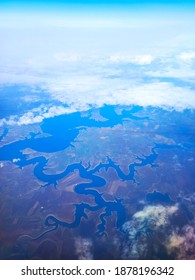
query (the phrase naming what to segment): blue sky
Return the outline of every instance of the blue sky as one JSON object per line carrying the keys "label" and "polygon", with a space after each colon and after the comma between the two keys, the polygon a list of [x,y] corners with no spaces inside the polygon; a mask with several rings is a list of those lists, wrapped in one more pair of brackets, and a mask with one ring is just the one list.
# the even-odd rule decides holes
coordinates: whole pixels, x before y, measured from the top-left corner
{"label": "blue sky", "polygon": [[80,10],[84,9],[91,10],[95,9],[98,10],[109,10],[116,11],[129,9],[134,11],[144,9],[153,9],[155,10],[160,8],[169,9],[179,9],[183,11],[185,9],[190,9],[195,5],[194,1],[190,0],[163,0],[159,1],[153,0],[148,1],[146,0],[120,0],[122,1],[116,0],[111,1],[107,0],[92,0],[94,1],[88,0],[55,0],[57,1],[51,0],[33,0],[29,1],[21,0],[7,0],[5,1],[0,1],[1,9],[8,10],[30,10],[32,11],[33,9],[38,10],[47,11],[68,9],[71,10],[79,9]]}
{"label": "blue sky", "polygon": [[53,5],[60,4],[71,4],[99,5],[121,5],[123,4],[128,5],[132,5],[132,4],[137,6],[139,5],[143,5],[160,4],[160,5],[164,4],[173,5],[171,4],[178,5],[183,4],[185,5],[194,4],[194,0],[159,0],[149,0],[151,1],[145,0],[110,0],[112,1],[106,0],[79,0],[33,0],[29,1],[21,0],[7,0],[3,1],[1,0],[0,3],[4,5],[17,4],[23,5],[32,4],[40,5],[41,4],[49,4]]}

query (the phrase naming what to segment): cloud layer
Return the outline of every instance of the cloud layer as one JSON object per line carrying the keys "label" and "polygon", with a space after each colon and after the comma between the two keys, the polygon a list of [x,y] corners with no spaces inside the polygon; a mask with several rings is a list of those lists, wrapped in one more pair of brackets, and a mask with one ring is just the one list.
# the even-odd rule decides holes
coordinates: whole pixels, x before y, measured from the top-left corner
{"label": "cloud layer", "polygon": [[[22,125],[34,123],[40,123],[43,119],[53,117],[62,114],[66,114],[78,111],[85,111],[92,107],[99,108],[105,104],[112,105],[134,105],[159,107],[164,109],[181,111],[187,109],[195,109],[195,84],[192,77],[195,73],[195,51],[187,51],[170,55],[152,55],[149,53],[135,55],[126,53],[117,53],[105,56],[99,56],[94,54],[90,56],[73,52],[69,53],[56,53],[48,59],[43,57],[38,60],[34,59],[27,60],[23,66],[15,66],[15,70],[8,64],[2,71],[0,81],[1,87],[8,85],[25,85],[33,88],[38,87],[48,96],[47,100],[49,105],[42,102],[41,92],[37,93],[40,101],[40,106],[19,116],[15,115],[0,120],[0,125]],[[22,99],[18,96],[19,101],[24,102],[24,107],[26,102],[33,102],[31,95],[28,93]],[[2,89],[1,94],[4,94]]]}

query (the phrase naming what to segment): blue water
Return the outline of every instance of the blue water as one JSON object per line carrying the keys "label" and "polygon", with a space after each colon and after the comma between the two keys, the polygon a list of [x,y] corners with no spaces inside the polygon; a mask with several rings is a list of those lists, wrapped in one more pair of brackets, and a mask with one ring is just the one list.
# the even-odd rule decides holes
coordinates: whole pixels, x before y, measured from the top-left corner
{"label": "blue water", "polygon": [[[91,181],[87,183],[78,183],[74,189],[75,193],[89,196],[94,199],[95,203],[93,206],[86,203],[80,203],[75,206],[75,215],[74,220],[70,223],[62,221],[53,215],[49,215],[45,220],[45,226],[49,229],[38,237],[42,236],[47,232],[56,229],[60,226],[70,228],[78,227],[82,218],[88,219],[85,209],[93,212],[102,209],[104,213],[100,214],[100,224],[97,225],[97,235],[101,236],[106,234],[105,228],[106,222],[105,218],[111,215],[115,211],[117,218],[115,227],[120,228],[126,220],[126,210],[121,199],[116,197],[114,201],[106,201],[102,196],[100,190],[106,183],[105,179],[96,174],[103,169],[113,168],[121,180],[130,180],[135,182],[135,173],[138,168],[149,165],[153,168],[158,167],[155,163],[158,156],[157,150],[162,149],[171,149],[177,147],[173,145],[155,144],[149,155],[136,158],[136,162],[131,163],[128,168],[129,170],[128,174],[124,174],[120,167],[113,162],[111,158],[107,157],[107,163],[100,163],[91,170],[90,162],[88,167],[83,167],[82,162],[71,164],[62,172],[58,174],[45,174],[44,172],[47,162],[45,157],[41,156],[28,160],[26,156],[22,152],[25,148],[30,148],[38,152],[51,153],[64,150],[74,143],[81,129],[88,127],[112,127],[118,124],[123,124],[124,119],[128,118],[132,119],[141,124],[143,120],[148,120],[148,117],[139,117],[134,114],[140,111],[141,107],[136,106],[129,110],[123,110],[120,115],[116,113],[113,106],[105,106],[100,109],[100,114],[107,120],[103,121],[95,120],[88,117],[84,117],[79,113],[75,113],[67,115],[63,115],[53,118],[44,120],[41,126],[43,133],[49,133],[51,136],[35,138],[35,134],[31,134],[31,137],[13,142],[0,148],[0,160],[8,160],[12,161],[14,158],[21,159],[15,164],[22,168],[27,165],[34,164],[34,176],[45,183],[41,187],[46,187],[50,185],[57,186],[59,180],[67,176],[78,169],[80,177]],[[154,200],[156,197],[161,200],[169,200],[169,197],[157,193],[148,195],[146,199]],[[0,137],[0,141],[5,135],[7,131],[6,129]]]}

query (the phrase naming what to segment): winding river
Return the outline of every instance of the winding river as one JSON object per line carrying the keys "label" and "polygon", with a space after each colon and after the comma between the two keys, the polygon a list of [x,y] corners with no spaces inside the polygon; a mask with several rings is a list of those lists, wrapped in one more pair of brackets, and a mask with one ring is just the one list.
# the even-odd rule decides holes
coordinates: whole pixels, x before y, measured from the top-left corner
{"label": "winding river", "polygon": [[[72,172],[79,171],[80,177],[86,179],[91,182],[77,184],[74,189],[75,193],[93,197],[96,205],[90,205],[86,203],[80,203],[75,206],[75,216],[73,222],[69,223],[59,219],[54,215],[47,216],[45,220],[46,231],[42,233],[39,237],[52,230],[56,229],[60,226],[70,228],[78,227],[82,218],[88,218],[85,210],[93,211],[104,210],[100,216],[100,224],[97,225],[97,235],[101,236],[105,234],[106,217],[111,216],[114,211],[117,217],[116,223],[116,227],[120,228],[126,220],[126,211],[121,199],[116,197],[114,201],[106,201],[99,190],[106,184],[106,180],[97,174],[102,169],[113,168],[121,180],[130,180],[135,182],[135,173],[138,168],[149,165],[153,168],[158,166],[155,163],[158,156],[157,149],[163,149],[172,148],[172,146],[163,144],[155,144],[149,155],[141,157],[137,157],[135,162],[131,163],[128,168],[128,174],[123,173],[119,166],[114,163],[111,158],[107,157],[107,163],[100,163],[91,170],[91,166],[84,167],[81,162],[71,164],[62,172],[58,174],[45,174],[44,170],[47,164],[47,159],[43,156],[38,156],[29,160],[22,151],[29,148],[35,151],[46,153],[52,153],[64,150],[74,142],[81,129],[86,129],[89,127],[112,127],[118,124],[122,124],[126,118],[133,119],[140,122],[149,118],[145,117],[138,117],[134,115],[139,108],[127,111],[124,110],[120,115],[116,113],[113,106],[106,106],[100,109],[100,114],[105,118],[104,122],[87,117],[83,117],[80,113],[75,113],[68,115],[64,115],[49,119],[44,120],[41,126],[43,133],[49,134],[49,136],[35,138],[36,134],[31,134],[31,137],[15,141],[5,145],[0,148],[0,161],[13,161],[13,159],[20,159],[13,164],[23,167],[32,164],[34,167],[34,176],[43,182],[42,187],[46,187],[52,184],[56,188],[59,180],[67,176]],[[2,136],[1,134],[0,140],[4,138],[8,132],[6,127]]]}

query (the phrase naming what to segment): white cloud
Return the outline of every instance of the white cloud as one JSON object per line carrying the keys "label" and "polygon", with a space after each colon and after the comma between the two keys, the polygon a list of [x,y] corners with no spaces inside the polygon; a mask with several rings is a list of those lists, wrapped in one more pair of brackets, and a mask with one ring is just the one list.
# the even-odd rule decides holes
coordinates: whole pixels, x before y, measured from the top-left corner
{"label": "white cloud", "polygon": [[161,78],[174,78],[189,82],[194,83],[195,69],[195,51],[187,51],[187,50],[183,52],[169,53],[171,54],[163,56],[159,56],[157,62],[159,63],[154,67],[153,67],[146,69],[145,74],[147,76]]}
{"label": "white cloud", "polygon": [[87,238],[86,238],[79,237],[75,239],[75,247],[76,255],[77,255],[79,260],[90,260],[94,259],[92,249],[93,251],[93,243],[91,239]]}
{"label": "white cloud", "polygon": [[37,108],[37,109],[30,112],[25,113],[23,116],[19,117],[17,115],[13,115],[7,119],[3,118],[4,119],[0,119],[0,126],[7,125],[13,126],[16,125],[27,125],[31,124],[40,123],[46,118],[51,118],[59,115],[72,113],[76,111],[74,108],[68,108],[61,106],[53,106],[48,108],[44,107]]}
{"label": "white cloud", "polygon": [[154,106],[171,109],[179,110],[179,111],[187,108],[191,109],[195,109],[195,91],[183,87],[175,86],[171,83],[165,82],[137,83],[121,79],[103,79],[90,77],[86,77],[81,82],[79,78],[68,82],[57,86],[48,85],[48,90],[53,98],[63,103],[65,103],[75,107],[83,109],[88,107],[88,105],[92,105],[96,107],[100,107],[105,104],[116,105],[127,105]]}
{"label": "white cloud", "polygon": [[151,64],[155,58],[151,55],[150,54],[140,55],[129,55],[115,54],[110,56],[109,60],[114,63],[130,63],[140,65],[144,65]]}
{"label": "white cloud", "polygon": [[195,51],[191,51],[187,52],[184,52],[179,55],[179,58],[183,61],[189,63],[191,63],[194,59],[195,61]]}
{"label": "white cloud", "polygon": [[140,230],[145,224],[145,226],[156,230],[160,227],[163,227],[167,225],[171,216],[179,210],[178,205],[168,206],[156,205],[152,206],[148,205],[150,206],[145,206],[144,209],[135,213],[130,221],[126,222],[123,226],[123,231],[127,233],[130,237],[134,238],[138,230]]}
{"label": "white cloud", "polygon": [[14,163],[16,163],[20,161],[20,158],[15,158],[11,161]]}
{"label": "white cloud", "polygon": [[170,216],[171,216],[176,212],[178,211],[178,206],[176,205],[167,207],[160,205],[156,205],[158,206],[147,206],[141,211],[137,212],[133,215],[133,219],[137,220],[137,223],[139,220],[139,223],[143,224],[146,220],[148,223],[148,224],[152,222],[153,223],[155,223],[155,227],[157,228],[161,226],[165,226],[169,221]]}

